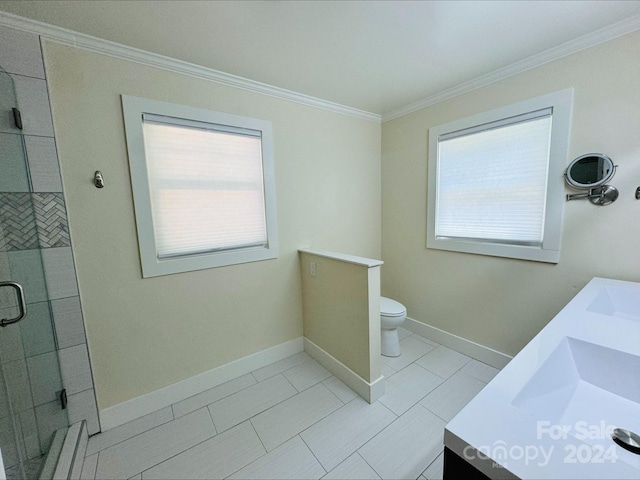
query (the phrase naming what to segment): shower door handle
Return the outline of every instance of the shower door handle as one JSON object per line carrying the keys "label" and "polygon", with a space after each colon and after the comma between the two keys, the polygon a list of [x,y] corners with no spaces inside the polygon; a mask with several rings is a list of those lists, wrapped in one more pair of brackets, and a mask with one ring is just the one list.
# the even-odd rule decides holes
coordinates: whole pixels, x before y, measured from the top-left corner
{"label": "shower door handle", "polygon": [[8,281],[6,282],[0,282],[0,287],[12,287],[15,291],[18,301],[19,313],[17,317],[10,319],[0,319],[0,327],[4,327],[11,324],[16,323],[23,319],[26,315],[27,310],[26,305],[23,289],[21,285],[15,282]]}

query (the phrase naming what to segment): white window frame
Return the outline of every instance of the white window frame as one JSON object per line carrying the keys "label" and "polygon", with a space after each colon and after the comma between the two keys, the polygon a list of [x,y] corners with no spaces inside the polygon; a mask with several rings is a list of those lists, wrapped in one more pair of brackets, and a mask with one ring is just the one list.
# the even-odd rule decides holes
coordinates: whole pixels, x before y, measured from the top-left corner
{"label": "white window frame", "polygon": [[[441,125],[429,129],[428,174],[427,237],[427,248],[553,263],[558,263],[560,255],[562,220],[564,205],[564,182],[563,177],[568,153],[573,95],[573,89],[566,89]],[[502,243],[496,243],[466,239],[442,238],[436,237],[435,232],[438,198],[437,192],[439,137],[458,131],[481,126],[486,124],[503,120],[548,108],[552,108],[552,120],[543,235],[542,245],[536,246]]]}
{"label": "white window frame", "polygon": [[[143,278],[272,259],[278,258],[278,242],[272,143],[272,129],[271,122],[193,107],[131,96],[122,95],[122,102],[137,229]],[[244,129],[261,131],[263,172],[267,241],[267,245],[193,254],[188,254],[172,257],[158,258],[154,230],[149,177],[145,153],[143,126],[143,114],[171,117],[181,120],[188,120]]]}

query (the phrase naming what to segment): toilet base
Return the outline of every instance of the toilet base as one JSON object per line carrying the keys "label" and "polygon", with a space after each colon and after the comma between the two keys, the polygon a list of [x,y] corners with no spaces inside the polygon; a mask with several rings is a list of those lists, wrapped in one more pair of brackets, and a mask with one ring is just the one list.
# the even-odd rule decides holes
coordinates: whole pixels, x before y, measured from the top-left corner
{"label": "toilet base", "polygon": [[397,328],[391,329],[381,329],[381,354],[388,357],[397,357],[401,355],[400,349],[398,333]]}

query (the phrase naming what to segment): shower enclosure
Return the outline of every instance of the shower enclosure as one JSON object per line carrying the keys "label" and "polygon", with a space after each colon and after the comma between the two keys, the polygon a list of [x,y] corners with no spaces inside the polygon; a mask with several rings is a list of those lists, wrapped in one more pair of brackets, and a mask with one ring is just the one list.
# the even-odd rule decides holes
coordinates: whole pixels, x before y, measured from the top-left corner
{"label": "shower enclosure", "polygon": [[54,193],[34,193],[22,128],[22,120],[12,77],[0,67],[0,321],[0,426],[0,450],[6,478],[36,478],[39,472],[56,431],[68,427],[69,423],[66,407],[66,396],[62,384],[53,319],[42,258],[43,243],[47,241],[48,219],[40,214],[47,209],[55,208],[56,202],[51,200]]}

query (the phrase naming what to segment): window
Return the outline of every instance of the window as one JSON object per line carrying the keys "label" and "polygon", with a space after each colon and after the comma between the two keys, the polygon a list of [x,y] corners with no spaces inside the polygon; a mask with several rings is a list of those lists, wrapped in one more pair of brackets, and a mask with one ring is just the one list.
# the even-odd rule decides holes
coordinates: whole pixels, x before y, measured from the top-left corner
{"label": "window", "polygon": [[143,276],[148,277],[275,258],[278,254],[270,122],[201,109],[123,95],[122,99]]}
{"label": "window", "polygon": [[567,158],[572,92],[568,89],[429,129],[429,180],[427,242],[429,248],[557,263],[559,259],[563,202],[563,173]]}

